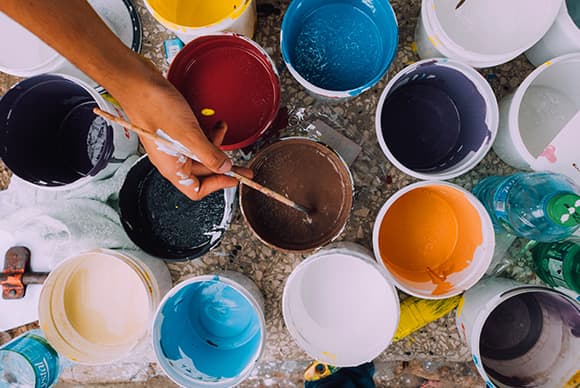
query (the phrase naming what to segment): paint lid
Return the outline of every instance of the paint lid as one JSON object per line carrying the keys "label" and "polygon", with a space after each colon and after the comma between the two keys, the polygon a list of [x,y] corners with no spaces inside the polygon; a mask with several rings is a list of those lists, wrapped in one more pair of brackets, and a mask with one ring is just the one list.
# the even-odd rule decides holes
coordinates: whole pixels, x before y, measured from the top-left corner
{"label": "paint lid", "polygon": [[547,205],[547,213],[550,219],[559,225],[570,227],[580,225],[580,196],[573,193],[565,193],[563,194],[559,194],[551,198]]}

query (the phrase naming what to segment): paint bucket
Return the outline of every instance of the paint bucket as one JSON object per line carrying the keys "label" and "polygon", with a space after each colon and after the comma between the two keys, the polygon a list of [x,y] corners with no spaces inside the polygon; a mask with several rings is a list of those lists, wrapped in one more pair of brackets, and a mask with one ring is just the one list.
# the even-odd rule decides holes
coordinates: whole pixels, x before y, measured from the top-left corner
{"label": "paint bucket", "polygon": [[160,304],[153,323],[153,346],[159,364],[171,380],[183,387],[231,387],[243,381],[251,372],[262,354],[266,335],[263,298],[261,292],[251,280],[237,272],[225,271],[218,274],[198,276],[184,281],[172,289]]}
{"label": "paint bucket", "polygon": [[135,244],[148,253],[162,259],[174,261],[189,260],[200,257],[218,245],[231,220],[236,197],[237,188],[230,188],[213,193],[198,201],[191,201],[159,173],[145,154],[132,167],[128,173],[119,194],[119,205],[121,222],[127,234]]}
{"label": "paint bucket", "polygon": [[495,237],[492,222],[484,207],[472,194],[460,187],[446,182],[425,181],[413,184],[401,189],[388,199],[377,216],[373,231],[373,244],[375,256],[386,270],[388,278],[400,289],[406,293],[423,299],[443,299],[458,295],[473,286],[484,274],[491,262],[494,249]]}
{"label": "paint bucket", "polygon": [[146,7],[156,20],[176,35],[185,43],[189,42],[199,36],[213,34],[219,32],[233,32],[253,38],[257,22],[257,13],[255,0],[222,0],[218,1],[196,0],[191,1],[173,0],[144,0]]}
{"label": "paint bucket", "polygon": [[168,269],[162,261],[156,260],[138,251],[118,251],[99,249],[78,254],[62,262],[51,272],[42,289],[39,302],[39,319],[41,328],[52,346],[62,355],[74,362],[89,365],[96,365],[112,363],[121,359],[138,350],[148,342],[150,325],[155,311],[161,299],[171,287],[171,279]]}
{"label": "paint bucket", "polygon": [[559,57],[545,63],[532,72],[522,83],[515,92],[505,97],[500,104],[500,122],[498,134],[493,148],[497,155],[505,162],[519,169],[542,171],[547,170],[564,174],[580,183],[580,160],[578,156],[577,148],[580,130],[580,52]]}
{"label": "paint bucket", "polygon": [[420,179],[432,179],[441,180],[454,178],[467,172],[476,166],[484,157],[490,149],[496,136],[499,118],[498,105],[493,91],[486,80],[471,67],[460,62],[446,59],[433,59],[420,61],[402,70],[388,83],[379,100],[375,120],[377,137],[382,150],[391,163],[407,174]]}
{"label": "paint bucket", "polygon": [[509,61],[521,54],[539,41],[551,26],[557,15],[563,0],[515,0],[507,2],[502,0],[466,1],[459,6],[457,0],[438,1],[434,0],[423,0],[415,34],[418,53],[421,58],[446,57],[462,61],[472,66],[480,68],[496,66]]}
{"label": "paint bucket", "polygon": [[[97,84],[44,42],[12,19],[0,11],[0,52],[4,53],[0,58],[0,71],[6,73],[22,77],[30,77],[46,73],[57,73],[66,74],[78,78],[102,92],[105,90]],[[142,44],[142,30],[139,15],[131,0],[89,0],[90,4],[101,18],[119,39],[128,47],[136,52],[140,52]]]}
{"label": "paint bucket", "polygon": [[577,0],[565,0],[562,5],[555,21],[550,29],[541,40],[525,53],[526,57],[534,66],[538,66],[551,59],[559,56],[575,52],[580,52],[580,5]]}
{"label": "paint bucket", "polygon": [[340,156],[327,146],[322,143],[306,138],[291,137],[283,139],[261,150],[248,165],[254,171],[254,180],[311,210],[309,216],[280,203],[247,186],[240,186],[240,206],[246,222],[257,237],[263,242],[273,248],[291,252],[308,252],[327,244],[341,234],[349,217],[353,199],[353,182],[349,169]]}
{"label": "paint bucket", "polygon": [[296,0],[291,2],[284,16],[281,29],[281,48],[283,58],[292,76],[313,95],[327,99],[337,99],[357,96],[374,86],[386,73],[395,56],[398,38],[398,27],[395,14],[388,0]]}
{"label": "paint bucket", "polygon": [[84,82],[69,76],[53,74],[45,74],[23,80],[10,89],[0,100],[0,157],[10,170],[20,178],[38,187],[54,189],[74,189],[90,181],[98,180],[111,175],[129,155],[136,153],[138,145],[138,136],[117,124],[110,124],[92,112],[94,107],[119,115],[124,115],[121,111],[104,99],[92,88]]}
{"label": "paint bucket", "polygon": [[390,344],[397,328],[399,317],[399,304],[397,292],[368,250],[354,243],[339,243],[331,245],[302,261],[289,276],[284,289],[282,305],[285,324],[297,344],[312,358],[331,365],[341,367],[356,366],[371,361],[382,353]]}
{"label": "paint bucket", "polygon": [[227,122],[228,130],[221,148],[225,150],[233,150],[246,147],[254,143],[275,121],[280,104],[280,83],[277,71],[273,62],[267,53],[256,43],[242,36],[233,34],[217,34],[195,38],[178,53],[171,65],[167,77],[185,97],[199,121],[202,128],[207,133],[221,120]]}
{"label": "paint bucket", "polygon": [[570,387],[576,385],[566,385],[579,373],[580,357],[580,306],[569,297],[557,291],[543,287],[521,285],[511,280],[498,278],[487,278],[465,293],[464,304],[457,309],[457,328],[471,349],[473,360],[487,387],[540,387]]}

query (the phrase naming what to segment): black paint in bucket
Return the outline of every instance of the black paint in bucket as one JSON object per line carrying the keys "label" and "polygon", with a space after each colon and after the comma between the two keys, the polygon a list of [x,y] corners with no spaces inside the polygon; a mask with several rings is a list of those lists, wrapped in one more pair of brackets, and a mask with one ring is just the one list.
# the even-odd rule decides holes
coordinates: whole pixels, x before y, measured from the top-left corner
{"label": "black paint in bucket", "polygon": [[487,111],[485,99],[471,80],[459,70],[430,61],[423,64],[398,79],[389,91],[382,107],[381,120],[381,130],[387,146],[396,159],[409,169],[420,172],[440,172],[456,165],[471,153],[478,151],[489,136],[490,131],[485,121]]}
{"label": "black paint in bucket", "polygon": [[61,186],[70,184],[86,176],[94,176],[106,166],[113,152],[113,129],[101,118],[96,116],[91,110],[98,104],[88,91],[73,81],[57,75],[40,75],[20,82],[5,94],[0,101],[0,156],[6,164],[18,177],[40,186]]}
{"label": "black paint in bucket", "polygon": [[[127,176],[120,193],[119,203],[122,223],[127,233],[133,242],[149,254],[165,259],[174,260],[188,260],[200,257],[218,244],[224,231],[222,226],[225,215],[226,207],[225,194],[223,190],[211,194],[199,201],[191,201],[160,174],[147,157],[143,157],[133,166]],[[211,233],[218,234],[218,238],[213,238]]]}

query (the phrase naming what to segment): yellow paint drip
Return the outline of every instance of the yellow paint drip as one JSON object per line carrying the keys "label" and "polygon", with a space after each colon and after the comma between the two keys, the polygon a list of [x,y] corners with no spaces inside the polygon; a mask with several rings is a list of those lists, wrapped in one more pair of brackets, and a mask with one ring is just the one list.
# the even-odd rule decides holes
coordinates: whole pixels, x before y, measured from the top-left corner
{"label": "yellow paint drip", "polygon": [[215,115],[215,110],[210,108],[205,108],[201,110],[201,113],[202,115],[207,117]]}
{"label": "yellow paint drip", "polygon": [[578,388],[580,385],[580,370],[578,370],[575,374],[566,384],[563,388]]}
{"label": "yellow paint drip", "polygon": [[209,26],[218,23],[227,18],[236,19],[251,2],[247,0],[155,0],[148,0],[149,5],[153,8],[154,12],[169,24],[174,24],[187,27],[198,28]]}

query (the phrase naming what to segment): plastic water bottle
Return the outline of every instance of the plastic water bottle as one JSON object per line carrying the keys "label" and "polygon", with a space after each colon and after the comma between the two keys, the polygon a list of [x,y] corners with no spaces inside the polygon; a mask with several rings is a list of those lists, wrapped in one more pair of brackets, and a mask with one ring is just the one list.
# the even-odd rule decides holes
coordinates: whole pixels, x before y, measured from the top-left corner
{"label": "plastic water bottle", "polygon": [[533,267],[537,276],[547,284],[552,287],[563,287],[580,294],[580,238],[575,237],[564,241],[552,243],[539,243],[531,249]]}
{"label": "plastic water bottle", "polygon": [[519,173],[509,176],[492,176],[484,179],[477,184],[473,192],[485,206],[492,219],[496,230],[504,229],[508,232],[517,236],[541,242],[552,242],[564,239],[573,234],[580,226],[580,189],[568,178],[562,175],[548,172],[538,172],[534,173]]}
{"label": "plastic water bottle", "polygon": [[48,388],[54,386],[58,380],[64,364],[58,353],[50,346],[40,330],[36,329],[28,332],[14,339],[1,347],[0,348],[0,388],[14,388],[23,387]]}

